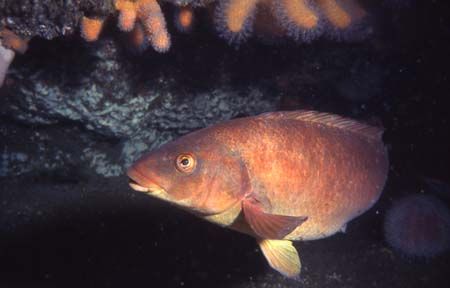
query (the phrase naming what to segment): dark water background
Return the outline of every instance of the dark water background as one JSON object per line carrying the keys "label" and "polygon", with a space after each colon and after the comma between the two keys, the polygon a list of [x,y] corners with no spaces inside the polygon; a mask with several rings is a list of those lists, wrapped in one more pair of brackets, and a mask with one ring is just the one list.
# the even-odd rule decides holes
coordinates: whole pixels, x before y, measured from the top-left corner
{"label": "dark water background", "polygon": [[[171,79],[175,84],[162,87],[178,98],[224,85],[245,94],[249,86],[256,86],[263,90],[266,98],[274,97],[275,110],[313,109],[335,113],[385,126],[386,131],[384,136],[391,162],[388,182],[381,199],[372,209],[349,224],[347,232],[321,240],[296,244],[303,263],[302,278],[297,281],[286,279],[269,268],[252,238],[211,225],[168,205],[130,190],[125,176],[105,177],[96,174],[79,161],[67,159],[54,169],[33,169],[4,175],[0,180],[0,287],[447,287],[450,259],[449,252],[430,259],[407,257],[389,246],[384,239],[382,226],[385,213],[396,199],[415,193],[433,194],[449,206],[450,194],[444,183],[450,183],[449,124],[448,100],[450,88],[450,30],[448,2],[442,1],[409,1],[409,6],[395,8],[375,3],[370,11],[377,27],[376,34],[359,43],[319,41],[309,45],[298,45],[288,42],[268,46],[254,39],[238,50],[228,46],[208,29],[201,29],[190,36],[174,35],[176,45],[166,56],[150,52],[138,55],[127,52],[122,43],[119,55],[132,67],[135,90],[147,89],[146,81],[158,88],[155,78]],[[38,144],[31,135],[38,133],[49,135],[43,145],[82,154],[84,149],[77,150],[86,138],[99,150],[115,155],[114,148],[124,142],[126,137],[86,128],[85,119],[59,119],[52,124],[33,123],[17,116],[17,111],[8,107],[24,105],[14,92],[21,90],[0,89],[2,162],[18,147],[27,153],[28,161],[39,158]],[[76,36],[49,41],[33,40],[28,53],[16,59],[13,66],[18,72],[12,77],[19,87],[21,67],[26,67],[24,75],[31,75],[43,67],[48,79],[40,80],[48,84],[56,74],[65,73],[75,78],[65,85],[77,86],[93,62],[89,60],[93,46],[86,45]],[[104,35],[120,43],[121,39],[111,27]],[[443,184],[438,189],[429,186],[429,179],[437,179]],[[168,125],[175,136],[188,131]],[[231,116],[248,116],[251,107]],[[250,101],[244,104],[258,108],[258,104]],[[188,109],[198,110],[194,102]]]}

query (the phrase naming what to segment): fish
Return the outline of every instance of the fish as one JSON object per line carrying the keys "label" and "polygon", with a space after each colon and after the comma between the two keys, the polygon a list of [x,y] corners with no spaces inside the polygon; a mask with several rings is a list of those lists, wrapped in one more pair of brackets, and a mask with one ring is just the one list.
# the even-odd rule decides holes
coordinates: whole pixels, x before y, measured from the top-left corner
{"label": "fish", "polygon": [[345,229],[348,222],[371,208],[378,200],[386,182],[389,164],[387,150],[382,140],[383,128],[375,127],[333,114],[315,111],[299,110],[270,112],[255,116],[233,119],[192,132],[145,154],[129,167],[127,171],[131,188],[162,200],[167,201],[208,221],[254,237],[270,266],[285,276],[295,278],[301,273],[301,263],[299,255],[292,241],[304,241],[325,238]]}

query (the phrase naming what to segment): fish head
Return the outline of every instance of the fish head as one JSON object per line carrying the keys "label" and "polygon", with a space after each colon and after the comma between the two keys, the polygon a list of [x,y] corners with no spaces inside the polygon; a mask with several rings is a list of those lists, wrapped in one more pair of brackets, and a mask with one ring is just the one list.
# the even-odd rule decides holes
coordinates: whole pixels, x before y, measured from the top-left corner
{"label": "fish head", "polygon": [[213,137],[194,132],[164,145],[158,149],[150,152],[139,159],[128,169],[127,173],[130,179],[130,186],[135,190],[140,191],[204,215],[211,215],[223,212],[241,199],[244,183],[242,160],[238,156]]}

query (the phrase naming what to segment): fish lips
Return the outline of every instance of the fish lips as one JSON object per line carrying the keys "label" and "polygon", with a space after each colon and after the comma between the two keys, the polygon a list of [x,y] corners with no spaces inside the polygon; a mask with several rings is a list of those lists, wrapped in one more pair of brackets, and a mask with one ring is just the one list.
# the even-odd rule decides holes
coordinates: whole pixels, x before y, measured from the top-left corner
{"label": "fish lips", "polygon": [[152,194],[153,193],[157,193],[164,192],[164,189],[146,177],[141,173],[134,167],[132,167],[128,169],[127,174],[129,178],[129,185],[133,190]]}
{"label": "fish lips", "polygon": [[133,190],[141,192],[149,192],[149,188],[144,187],[138,184],[137,182],[130,178],[129,181],[129,185]]}

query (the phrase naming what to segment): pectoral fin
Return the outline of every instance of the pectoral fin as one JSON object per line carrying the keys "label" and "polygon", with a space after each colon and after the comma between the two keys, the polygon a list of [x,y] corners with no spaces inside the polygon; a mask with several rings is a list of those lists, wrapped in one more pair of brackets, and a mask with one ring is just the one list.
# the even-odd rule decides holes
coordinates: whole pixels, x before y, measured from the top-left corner
{"label": "pectoral fin", "polygon": [[289,240],[271,240],[266,239],[258,241],[262,251],[270,266],[282,274],[288,277],[294,277],[299,275],[301,270],[301,264],[300,259],[298,253],[296,249]]}
{"label": "pectoral fin", "polygon": [[260,206],[256,203],[251,200],[244,200],[242,205],[245,218],[247,222],[254,232],[259,236],[264,239],[282,239],[290,233],[306,220],[308,218],[304,216],[289,216],[270,214],[263,212]]}

